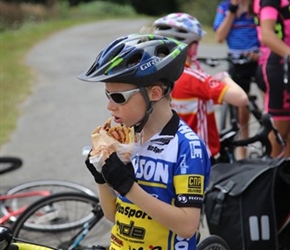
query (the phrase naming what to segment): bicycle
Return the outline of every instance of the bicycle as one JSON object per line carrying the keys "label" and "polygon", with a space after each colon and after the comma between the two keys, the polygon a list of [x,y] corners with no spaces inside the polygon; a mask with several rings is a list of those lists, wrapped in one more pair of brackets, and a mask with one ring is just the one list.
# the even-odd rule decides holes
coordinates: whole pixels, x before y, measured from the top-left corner
{"label": "bicycle", "polygon": [[[89,195],[96,195],[93,191],[86,187],[80,184],[75,183],[70,181],[60,180],[55,180],[50,179],[46,180],[37,180],[19,184],[9,189],[2,194],[0,194],[0,224],[6,223],[11,225],[15,222],[17,218],[26,208],[30,204],[41,197],[45,197],[57,192],[70,191],[76,191],[88,194]],[[22,165],[22,160],[16,157],[0,157],[1,174],[7,173],[19,169]]]}
{"label": "bicycle", "polygon": [[[55,248],[53,247],[38,243],[32,242],[17,238],[14,237],[10,228],[4,226],[0,226],[0,250],[65,250],[63,249]],[[105,248],[100,246],[93,246],[93,247],[89,249],[96,250],[105,250]]]}
{"label": "bicycle", "polygon": [[94,245],[99,241],[95,238],[100,237],[100,229],[97,225],[104,216],[100,205],[99,200],[96,196],[91,196],[83,193],[69,192],[64,192],[51,195],[43,198],[30,205],[18,218],[14,224],[12,230],[14,237],[24,239],[28,241],[32,241],[36,239],[41,242],[56,246],[57,248],[70,249],[86,249]]}

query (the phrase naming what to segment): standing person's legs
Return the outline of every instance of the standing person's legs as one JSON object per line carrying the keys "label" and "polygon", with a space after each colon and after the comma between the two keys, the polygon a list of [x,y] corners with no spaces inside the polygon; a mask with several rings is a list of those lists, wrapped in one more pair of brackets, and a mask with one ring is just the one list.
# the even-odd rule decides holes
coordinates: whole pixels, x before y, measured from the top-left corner
{"label": "standing person's legs", "polygon": [[[251,81],[256,74],[257,63],[255,61],[254,63],[250,63],[239,65],[232,65],[229,70],[229,72],[235,82],[248,94],[249,94],[250,90]],[[249,137],[249,127],[250,113],[248,107],[239,107],[238,110],[238,119],[241,131],[240,135],[240,139],[245,139]],[[247,154],[247,150],[243,147],[239,147],[238,149],[237,147],[237,159],[241,159],[246,158]]]}
{"label": "standing person's legs", "polygon": [[264,80],[264,78],[262,70],[262,66],[260,63],[257,67],[255,78],[255,81],[260,91],[260,94],[262,98],[263,102],[264,105],[264,97],[266,90],[266,86]]}
{"label": "standing person's legs", "polygon": [[[277,129],[286,143],[286,147],[283,155],[281,156],[286,157],[290,157],[290,120],[278,120],[274,118],[274,123]],[[271,141],[272,145],[272,151],[271,155],[272,157],[276,157],[280,155],[283,150],[282,146],[281,145],[277,143],[276,139],[273,133],[271,133],[269,137]]]}
{"label": "standing person's legs", "polygon": [[[268,98],[268,113],[273,116],[274,123],[277,129],[286,143],[286,148],[283,157],[290,157],[290,98],[290,94],[286,91],[283,80],[283,68],[281,64],[271,64],[267,63],[266,68],[267,77],[266,79],[268,87],[267,91],[266,98]],[[271,141],[272,145],[272,152],[271,156],[275,157],[281,154],[282,148],[277,142],[275,137],[272,132],[269,137]]]}

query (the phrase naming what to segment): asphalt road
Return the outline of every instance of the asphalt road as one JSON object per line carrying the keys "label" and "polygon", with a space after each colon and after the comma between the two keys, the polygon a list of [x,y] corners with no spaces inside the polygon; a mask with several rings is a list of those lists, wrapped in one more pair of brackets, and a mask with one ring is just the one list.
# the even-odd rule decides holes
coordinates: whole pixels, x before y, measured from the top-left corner
{"label": "asphalt road", "polygon": [[[149,21],[145,19],[137,20],[107,20],[75,27],[56,33],[33,47],[26,56],[26,62],[33,70],[35,74],[35,82],[31,94],[21,106],[21,115],[18,120],[17,127],[12,135],[11,140],[1,147],[1,155],[10,156],[16,156],[22,158],[24,162],[23,168],[12,173],[1,177],[1,192],[14,185],[31,180],[52,178],[69,180],[81,183],[96,190],[95,183],[85,167],[84,158],[81,153],[83,147],[90,144],[90,133],[97,125],[101,124],[109,117],[109,113],[106,109],[106,99],[103,89],[103,84],[86,83],[78,80],[77,76],[88,68],[94,60],[99,51],[110,42],[120,36],[136,32]],[[199,54],[206,56],[225,56],[225,45],[212,45],[201,45]],[[215,71],[224,70],[224,68],[216,68]],[[212,69],[205,69],[212,73]]]}

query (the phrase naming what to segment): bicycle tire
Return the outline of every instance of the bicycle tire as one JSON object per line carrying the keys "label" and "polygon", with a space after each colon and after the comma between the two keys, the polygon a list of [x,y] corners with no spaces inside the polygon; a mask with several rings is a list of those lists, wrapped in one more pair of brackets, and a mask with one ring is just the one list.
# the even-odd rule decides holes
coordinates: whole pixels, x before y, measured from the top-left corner
{"label": "bicycle tire", "polygon": [[197,246],[196,250],[230,250],[230,248],[224,239],[219,236],[215,235],[210,235],[201,241]]}
{"label": "bicycle tire", "polygon": [[21,159],[17,157],[6,156],[4,157],[1,156],[0,159],[0,175],[17,170],[18,169],[22,166],[23,163]]}
{"label": "bicycle tire", "polygon": [[[35,239],[45,245],[57,247],[64,249],[68,249],[65,245],[70,243],[77,231],[81,230],[83,226],[84,226],[94,220],[94,225],[98,223],[104,216],[103,212],[99,203],[99,199],[95,196],[87,195],[83,193],[73,192],[66,192],[64,193],[57,193],[41,199],[30,205],[18,218],[12,227],[12,232],[15,239],[23,239],[27,241],[35,241]],[[93,233],[93,238],[88,235],[81,242],[90,241],[90,245],[93,244],[92,240],[96,241],[97,234]]]}
{"label": "bicycle tire", "polygon": [[[19,198],[9,198],[9,196],[22,193],[33,191],[47,191],[51,194],[62,192],[74,191],[84,193],[93,196],[97,195],[92,190],[80,184],[74,182],[62,180],[44,179],[46,180],[39,180],[26,182],[13,187],[6,191],[4,195],[8,195],[8,199],[3,200],[0,204],[0,211],[4,216],[8,216],[10,213],[10,211],[15,211],[22,207],[27,206],[35,201],[41,197],[36,195],[35,196],[31,196]],[[13,216],[9,218],[9,223],[14,223],[18,216]]]}

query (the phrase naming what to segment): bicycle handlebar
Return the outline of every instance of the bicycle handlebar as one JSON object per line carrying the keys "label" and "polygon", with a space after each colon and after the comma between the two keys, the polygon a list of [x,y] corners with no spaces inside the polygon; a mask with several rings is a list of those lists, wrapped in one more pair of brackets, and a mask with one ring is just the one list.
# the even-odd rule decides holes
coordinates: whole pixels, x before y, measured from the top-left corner
{"label": "bicycle handlebar", "polygon": [[[254,143],[259,142],[265,147],[265,151],[263,153],[262,157],[270,157],[272,149],[272,146],[268,136],[272,130],[274,134],[277,142],[283,147],[284,150],[285,146],[285,143],[283,139],[276,128],[273,122],[271,115],[267,114],[263,114],[260,121],[261,127],[259,131],[252,137],[245,139],[235,140],[235,137],[237,133],[238,129],[237,127],[234,127],[224,132],[221,132],[221,144],[222,152],[227,151],[226,148],[232,149],[236,147],[243,146],[247,146]],[[226,159],[228,158],[223,158]]]}
{"label": "bicycle handlebar", "polygon": [[273,121],[271,115],[267,114],[263,114],[261,120],[261,128],[257,133],[257,134],[252,137],[245,139],[240,140],[232,141],[233,146],[247,146],[250,144],[257,142],[261,142],[265,147],[265,151],[263,155],[264,156],[270,156],[272,149],[271,143],[268,137],[269,133],[272,131],[274,132],[276,140],[283,148],[285,147],[285,143],[275,126],[274,127]]}
{"label": "bicycle handlebar", "polygon": [[23,163],[21,159],[17,157],[3,156],[1,156],[0,159],[0,163],[3,168],[1,167],[0,171],[0,175],[13,171],[19,169],[22,165]]}
{"label": "bicycle handlebar", "polygon": [[232,56],[224,57],[219,57],[221,58],[215,57],[197,57],[197,61],[198,61],[207,65],[211,67],[215,67],[219,65],[222,61],[228,62],[234,64],[238,64],[240,65],[245,64],[251,62],[251,60],[249,57],[241,55],[240,57],[236,58],[230,57]]}

